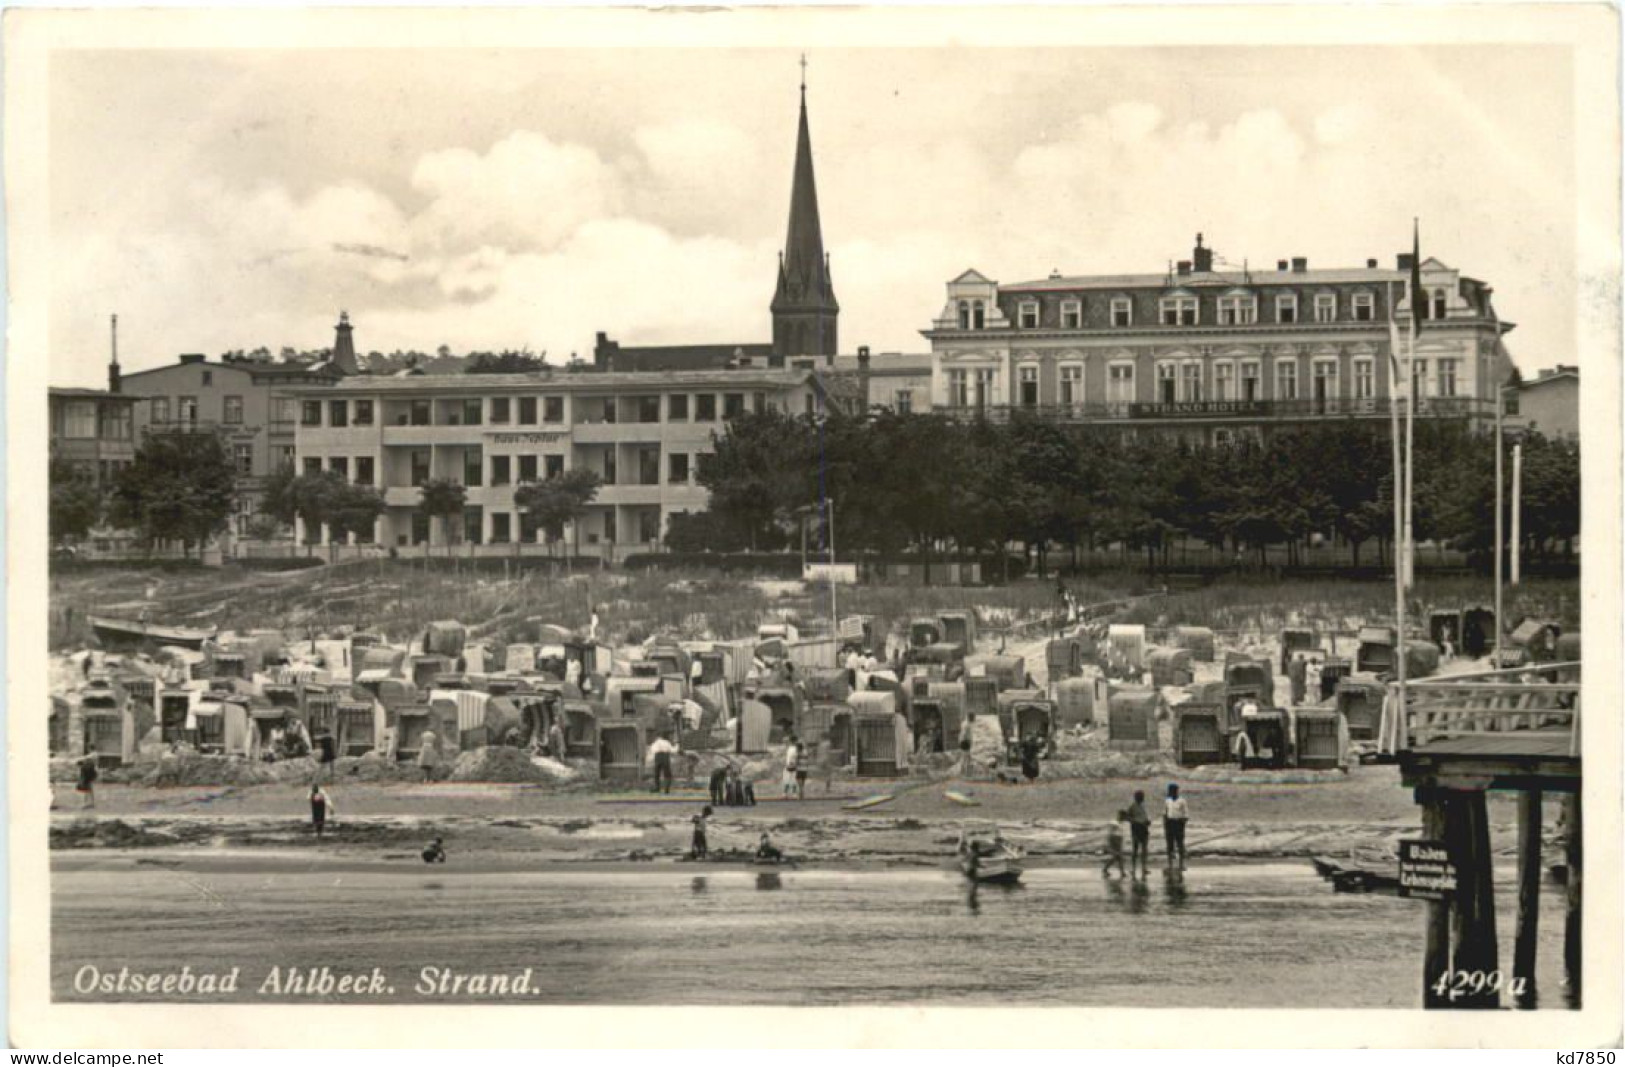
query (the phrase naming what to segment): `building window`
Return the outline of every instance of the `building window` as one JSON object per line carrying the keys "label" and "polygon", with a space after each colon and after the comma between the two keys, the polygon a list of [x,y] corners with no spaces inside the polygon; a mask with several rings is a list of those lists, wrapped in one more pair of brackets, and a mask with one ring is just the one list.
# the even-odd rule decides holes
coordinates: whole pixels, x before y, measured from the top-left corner
{"label": "building window", "polygon": [[894,392],[894,410],[898,413],[906,414],[912,412],[912,391],[908,389],[899,389]]}
{"label": "building window", "polygon": [[1189,362],[1180,366],[1180,392],[1182,402],[1199,403],[1203,401],[1203,377],[1201,363]]}
{"label": "building window", "polygon": [[511,467],[511,457],[504,455],[491,456],[491,474],[490,485],[494,487],[510,485]]}
{"label": "building window", "polygon": [[471,544],[480,544],[482,540],[483,528],[483,513],[481,508],[475,507],[465,508],[463,515],[463,532],[465,541]]}
{"label": "building window", "polygon": [[151,400],[151,422],[158,424],[168,423],[170,419],[170,403],[167,397],[156,397]]}
{"label": "building window", "polygon": [[1324,413],[1334,405],[1337,398],[1337,365],[1335,360],[1316,360],[1313,365],[1312,396],[1317,412]]}
{"label": "building window", "polygon": [[461,406],[462,424],[470,426],[480,425],[482,421],[482,401],[476,398],[463,400]]}
{"label": "building window", "polygon": [[511,408],[510,397],[493,397],[490,401],[490,423],[495,424],[509,424],[511,415],[510,406]]}
{"label": "building window", "polygon": [[559,477],[564,473],[564,456],[559,454],[549,454],[544,456],[544,479],[551,479]]}
{"label": "building window", "polygon": [[463,478],[465,486],[476,487],[483,485],[483,459],[481,450],[477,448],[464,449],[463,455],[464,463]]}
{"label": "building window", "polygon": [[212,386],[212,371],[208,370],[203,370],[201,373],[201,385],[204,387],[208,387]]}
{"label": "building window", "polygon": [[1059,400],[1062,405],[1068,407],[1081,406],[1084,402],[1084,380],[1082,364],[1070,363],[1059,366]]}
{"label": "building window", "polygon": [[768,407],[765,393],[761,392],[756,392],[752,394],[752,411],[757,414],[763,413]]}
{"label": "building window", "polygon": [[535,397],[520,397],[518,408],[518,422],[522,425],[535,425],[537,421],[537,401]]}
{"label": "building window", "polygon": [[1443,358],[1438,360],[1436,396],[1448,398],[1457,396],[1459,360],[1454,358]]}
{"label": "building window", "polygon": [[1437,320],[1444,320],[1447,316],[1447,290],[1442,288],[1431,290],[1429,298],[1429,309],[1426,317]]}
{"label": "building window", "polygon": [[313,475],[320,474],[322,469],[322,462],[320,457],[304,457],[303,462],[304,473],[307,475]]}
{"label": "building window", "polygon": [[1278,323],[1291,324],[1298,322],[1298,301],[1296,293],[1282,293],[1275,297],[1276,318]]}
{"label": "building window", "polygon": [[1320,293],[1315,295],[1314,301],[1315,319],[1316,323],[1329,323],[1336,320],[1336,295],[1331,293]]}
{"label": "building window", "polygon": [[329,457],[329,470],[347,481],[349,473],[349,462],[348,457]]}
{"label": "building window", "polygon": [[253,475],[253,450],[251,444],[235,444],[234,449],[234,458],[237,475],[241,477],[248,477]]}
{"label": "building window", "polygon": [[671,484],[684,485],[688,484],[690,472],[690,456],[685,453],[671,453],[668,457],[668,480]]}
{"label": "building window", "polygon": [[110,403],[102,406],[99,412],[99,436],[106,440],[130,440],[133,436],[132,410],[130,405],[121,403]]}
{"label": "building window", "polygon": [[1351,304],[1353,317],[1356,321],[1367,322],[1375,321],[1375,309],[1374,294],[1367,292],[1358,292],[1353,295]]}
{"label": "building window", "polygon": [[1256,300],[1250,295],[1230,295],[1221,297],[1218,302],[1219,324],[1224,325],[1247,325],[1256,322]]}
{"label": "building window", "polygon": [[1230,362],[1218,362],[1214,364],[1213,399],[1219,402],[1226,402],[1234,399],[1234,364]]}
{"label": "building window", "polygon": [[968,371],[963,370],[949,370],[948,375],[948,402],[950,406],[959,407],[968,407],[969,399]]}
{"label": "building window", "polygon": [[272,400],[273,421],[278,423],[291,424],[298,420],[299,414],[299,403],[296,399],[289,397],[277,397]]}
{"label": "building window", "polygon": [[559,396],[548,396],[543,398],[543,423],[558,424],[564,422],[564,398]]}
{"label": "building window", "polygon": [[745,405],[743,393],[726,393],[723,398],[723,420],[737,418],[745,413]]}
{"label": "building window", "polygon": [[1018,368],[1019,382],[1019,403],[1025,407],[1036,407],[1039,402],[1039,367],[1034,364],[1025,364]]}
{"label": "building window", "polygon": [[321,423],[321,401],[307,400],[302,403],[301,425],[308,427],[319,427]]}
{"label": "building window", "polygon": [[330,428],[343,428],[348,426],[348,403],[344,400],[331,400],[329,404]]}
{"label": "building window", "polygon": [[981,368],[973,371],[972,386],[972,401],[977,408],[982,408],[993,402],[995,395],[995,371],[991,368]]}
{"label": "building window", "polygon": [[1020,329],[1033,329],[1039,327],[1040,317],[1040,311],[1038,303],[1033,301],[1026,301],[1019,305],[1018,313]]}
{"label": "building window", "polygon": [[414,450],[410,456],[410,485],[414,487],[420,487],[430,480],[431,460],[431,455],[429,451]]}
{"label": "building window", "polygon": [[1165,362],[1156,364],[1156,401],[1163,404],[1174,404],[1178,398],[1177,392],[1178,386],[1177,365]]}
{"label": "building window", "polygon": [[656,395],[637,398],[637,422],[645,424],[660,422],[660,397]]}
{"label": "building window", "polygon": [[521,454],[518,458],[518,481],[522,484],[536,481],[537,467],[537,457],[533,454]]}
{"label": "building window", "polygon": [[704,393],[695,395],[695,422],[716,422],[716,398],[715,394]]}
{"label": "building window", "polygon": [[1063,329],[1079,329],[1082,325],[1082,305],[1080,301],[1074,300],[1063,301],[1061,308],[1061,325]]}
{"label": "building window", "polygon": [[1366,400],[1374,398],[1375,394],[1374,367],[1373,360],[1366,358],[1354,359],[1352,364],[1354,395],[1356,399]]}
{"label": "building window", "polygon": [[1276,399],[1286,401],[1297,399],[1297,365],[1294,359],[1281,359],[1276,364]]}
{"label": "building window", "polygon": [[677,422],[688,421],[688,394],[678,394],[670,394],[667,399],[668,417],[669,421]]}
{"label": "building window", "polygon": [[296,447],[291,445],[279,446],[278,457],[278,461],[279,467],[285,467],[290,468],[294,466],[296,453]]}
{"label": "building window", "polygon": [[1193,326],[1198,324],[1198,303],[1195,297],[1178,296],[1180,297],[1165,297],[1160,301],[1162,326]]}
{"label": "building window", "polygon": [[354,402],[352,425],[359,427],[373,425],[374,417],[374,401],[366,399],[359,399]]}
{"label": "building window", "polygon": [[1132,325],[1133,319],[1133,308],[1132,299],[1125,297],[1118,297],[1111,300],[1110,309],[1112,325],[1116,327],[1128,327]]}
{"label": "building window", "polygon": [[1134,364],[1126,362],[1109,364],[1107,380],[1107,403],[1115,405],[1124,405],[1135,402]]}
{"label": "building window", "polygon": [[1246,361],[1241,363],[1240,371],[1241,383],[1241,392],[1238,399],[1248,402],[1252,402],[1260,400],[1262,396],[1261,381],[1261,364],[1257,361]]}
{"label": "building window", "polygon": [[78,439],[92,439],[96,436],[97,428],[96,405],[94,401],[70,401],[65,404],[65,419],[63,436]]}
{"label": "building window", "polygon": [[230,425],[240,425],[243,421],[243,397],[234,395],[229,395],[223,398],[223,423]]}
{"label": "building window", "polygon": [[983,329],[985,325],[985,309],[983,300],[975,300],[972,305],[971,318],[971,328],[977,330]]}
{"label": "building window", "polygon": [[374,458],[370,456],[361,456],[356,458],[356,473],[355,480],[356,484],[364,486],[373,486],[375,482]]}
{"label": "building window", "polygon": [[492,516],[492,534],[491,539],[492,543],[508,543],[510,539],[510,525],[511,519],[509,514],[504,512],[495,512]]}
{"label": "building window", "polygon": [[426,399],[413,399],[410,405],[410,424],[414,426],[428,426],[432,424],[432,403]]}
{"label": "building window", "polygon": [[198,422],[198,402],[196,396],[180,396],[178,400],[178,417],[181,422],[194,425]]}

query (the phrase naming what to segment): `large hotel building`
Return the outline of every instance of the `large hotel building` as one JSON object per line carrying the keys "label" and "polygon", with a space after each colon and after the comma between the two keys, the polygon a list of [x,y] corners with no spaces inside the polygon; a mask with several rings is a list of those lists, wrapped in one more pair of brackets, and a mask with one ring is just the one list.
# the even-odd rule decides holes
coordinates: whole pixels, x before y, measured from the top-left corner
{"label": "large hotel building", "polygon": [[[1332,419],[1389,417],[1391,313],[1408,334],[1410,254],[1400,254],[1391,270],[1370,259],[1360,268],[1311,269],[1304,258],[1281,259],[1274,270],[1220,268],[1199,234],[1193,256],[1158,274],[1051,277],[1004,286],[971,269],[947,284],[947,304],[927,331],[934,357],[930,399],[934,409],[1001,417],[1017,410],[1070,421],[1161,428],[1198,440],[1221,441],[1240,433],[1263,435],[1276,426]],[[1494,314],[1489,286],[1429,258],[1419,269],[1426,302],[1415,366],[1418,417],[1492,418],[1495,388],[1512,370],[1500,337],[1512,327]]]}

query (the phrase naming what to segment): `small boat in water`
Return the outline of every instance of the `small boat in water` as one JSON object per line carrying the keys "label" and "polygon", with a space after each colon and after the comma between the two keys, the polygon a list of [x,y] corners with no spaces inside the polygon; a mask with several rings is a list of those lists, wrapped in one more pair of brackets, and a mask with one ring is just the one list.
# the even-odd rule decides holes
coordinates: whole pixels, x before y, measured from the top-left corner
{"label": "small boat in water", "polygon": [[176,646],[199,651],[205,642],[214,638],[217,633],[216,627],[207,629],[153,624],[138,620],[129,620],[91,615],[89,622],[99,642],[106,648],[116,648]]}
{"label": "small boat in water", "polygon": [[1313,857],[1311,861],[1318,874],[1332,884],[1335,891],[1343,893],[1358,892],[1397,893],[1399,887],[1396,866],[1383,862],[1378,856],[1361,856],[1343,862],[1321,857]]}

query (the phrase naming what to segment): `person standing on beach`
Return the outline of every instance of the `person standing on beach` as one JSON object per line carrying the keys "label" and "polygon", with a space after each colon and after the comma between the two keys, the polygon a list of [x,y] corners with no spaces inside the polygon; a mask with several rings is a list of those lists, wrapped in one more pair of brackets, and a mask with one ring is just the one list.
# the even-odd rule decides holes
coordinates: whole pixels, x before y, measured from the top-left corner
{"label": "person standing on beach", "polygon": [[309,797],[312,824],[317,837],[321,838],[324,834],[327,819],[330,814],[336,814],[336,810],[333,805],[331,799],[318,783],[313,783]]}
{"label": "person standing on beach", "polygon": [[1113,866],[1117,867],[1121,878],[1129,877],[1124,865],[1124,825],[1128,820],[1128,811],[1120,809],[1108,829],[1106,850],[1107,859],[1103,869],[1103,877],[1108,877]]}
{"label": "person standing on beach", "polygon": [[662,734],[650,745],[649,754],[653,767],[654,784],[652,789],[656,793],[670,793],[673,780],[672,756],[677,749],[666,735]]}
{"label": "person standing on beach", "polygon": [[1132,847],[1130,861],[1131,871],[1138,870],[1142,876],[1148,873],[1150,816],[1146,808],[1144,791],[1136,790],[1133,796],[1133,801],[1128,810],[1128,819],[1130,826]]}
{"label": "person standing on beach", "polygon": [[95,757],[91,755],[80,760],[77,769],[77,778],[76,791],[81,794],[82,802],[82,808],[95,809],[94,785],[99,775],[97,770]]}
{"label": "person standing on beach", "polygon": [[712,814],[713,809],[708,805],[703,807],[700,813],[691,818],[693,828],[690,858],[696,860],[703,859],[708,856],[707,836],[707,821]]}
{"label": "person standing on beach", "polygon": [[1181,797],[1178,784],[1169,783],[1164,809],[1165,842],[1169,867],[1174,868],[1176,852],[1178,857],[1178,869],[1185,870],[1186,853],[1185,842],[1188,813],[1186,801]]}
{"label": "person standing on beach", "polygon": [[548,745],[551,757],[560,762],[565,762],[567,747],[563,728],[561,722],[562,715],[556,713],[548,730]]}
{"label": "person standing on beach", "polygon": [[787,797],[791,795],[799,788],[804,789],[804,772],[800,771],[800,743],[798,737],[792,733],[786,750],[782,786],[783,795]]}
{"label": "person standing on beach", "polygon": [[432,730],[425,730],[421,736],[417,763],[423,773],[423,781],[427,782],[432,778],[434,767],[437,761],[437,753],[438,739]]}

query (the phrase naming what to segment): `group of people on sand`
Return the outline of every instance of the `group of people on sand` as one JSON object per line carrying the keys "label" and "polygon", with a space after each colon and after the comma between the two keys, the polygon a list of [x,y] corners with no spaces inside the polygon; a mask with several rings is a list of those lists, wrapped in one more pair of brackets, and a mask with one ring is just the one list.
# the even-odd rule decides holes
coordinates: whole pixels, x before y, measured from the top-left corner
{"label": "group of people on sand", "polygon": [[[1107,858],[1103,868],[1103,876],[1109,876],[1115,866],[1120,877],[1145,877],[1149,864],[1151,818],[1143,790],[1136,790],[1131,805],[1118,811],[1108,830],[1107,843]],[[1186,829],[1188,821],[1188,805],[1177,784],[1170,782],[1165,795],[1162,814],[1168,869],[1183,871],[1186,867]],[[1125,869],[1124,828],[1128,830],[1131,851]]]}

